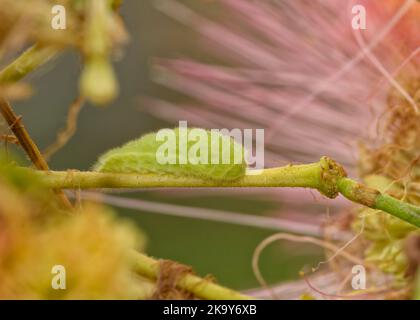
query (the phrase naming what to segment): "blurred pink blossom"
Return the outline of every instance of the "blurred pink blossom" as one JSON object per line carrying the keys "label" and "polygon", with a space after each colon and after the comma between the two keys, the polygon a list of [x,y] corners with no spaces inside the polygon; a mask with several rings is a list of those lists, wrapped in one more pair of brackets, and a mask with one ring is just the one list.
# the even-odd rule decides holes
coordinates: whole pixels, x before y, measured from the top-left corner
{"label": "blurred pink blossom", "polygon": [[[386,109],[387,93],[392,86],[402,93],[414,108],[418,107],[413,99],[396,80],[396,74],[402,71],[418,75],[420,32],[420,3],[413,0],[284,0],[274,1],[222,0],[204,4],[220,8],[220,18],[211,18],[203,11],[199,12],[177,0],[157,0],[157,7],[164,13],[200,34],[208,53],[203,62],[187,59],[157,59],[154,68],[154,78],[157,83],[186,95],[183,101],[175,103],[153,98],[147,98],[147,111],[176,124],[180,120],[187,120],[193,125],[210,128],[265,128],[266,167],[288,162],[315,162],[325,154],[345,165],[350,175],[357,176],[358,144],[363,141],[373,145],[378,138],[377,121]],[[352,6],[362,4],[366,7],[367,30],[353,30],[352,25]],[[305,191],[293,191],[298,199],[295,203],[308,203],[314,199]],[[283,191],[271,191],[283,202],[290,198],[290,193],[285,197]],[[287,204],[291,212],[297,211]]]}
{"label": "blurred pink blossom", "polygon": [[[391,84],[383,80],[384,74],[367,56],[363,49],[380,60],[385,69],[392,73],[419,44],[418,23],[414,18],[418,16],[420,4],[414,1],[378,0],[349,1],[337,0],[309,1],[300,0],[266,1],[222,0],[218,2],[228,20],[214,21],[175,0],[159,0],[157,5],[159,9],[202,35],[213,56],[226,62],[214,64],[188,60],[157,60],[155,78],[158,83],[192,97],[184,103],[176,104],[155,100],[150,111],[171,120],[186,119],[199,126],[214,127],[265,128],[267,157],[271,164],[281,161],[314,162],[322,155],[328,155],[353,168],[357,160],[357,140],[362,139],[366,140],[374,134],[375,120],[384,107],[384,95]],[[365,4],[367,11],[367,30],[356,31],[352,29],[352,18],[351,7],[358,3]],[[358,39],[358,32],[362,33],[362,44]]]}

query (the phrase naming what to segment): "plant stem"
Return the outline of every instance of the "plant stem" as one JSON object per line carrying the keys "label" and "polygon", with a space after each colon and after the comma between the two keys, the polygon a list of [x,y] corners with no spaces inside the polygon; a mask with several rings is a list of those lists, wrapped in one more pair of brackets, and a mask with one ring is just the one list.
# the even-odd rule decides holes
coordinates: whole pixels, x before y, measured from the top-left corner
{"label": "plant stem", "polygon": [[[254,298],[242,294],[233,290],[226,288],[215,283],[210,280],[201,278],[190,273],[187,273],[178,280],[177,286],[182,289],[194,294],[198,298],[212,300],[249,300]],[[134,271],[138,274],[149,279],[156,280],[159,274],[159,261],[138,252],[133,251],[131,256],[133,263]]]}
{"label": "plant stem", "polygon": [[[17,82],[31,72],[52,59],[59,51],[59,49],[52,46],[43,46],[39,44],[35,44],[24,52],[1,71],[0,72],[0,84],[5,84]],[[16,115],[11,106],[3,97],[0,97],[0,111],[22,147],[34,165],[39,170],[49,171],[49,166],[35,143],[31,138],[29,134],[23,125],[21,118]],[[52,188],[65,208],[72,208],[71,203],[63,191],[58,188]]]}
{"label": "plant stem", "polygon": [[375,189],[370,188],[348,178],[343,178],[338,181],[339,192],[348,199],[354,202],[359,203],[368,207],[381,210],[401,219],[420,228],[420,207],[402,201],[380,192]]}
{"label": "plant stem", "polygon": [[329,198],[334,198],[340,193],[348,199],[368,207],[384,211],[420,228],[420,208],[402,201],[360,184],[353,180],[346,178],[346,174],[343,168],[333,160],[324,156],[318,163],[299,165],[291,165],[263,170],[259,175],[247,175],[237,180],[221,182],[190,177],[164,174],[141,174],[86,172],[71,171],[63,172],[38,172],[47,187],[65,189],[122,188],[198,188],[221,187],[235,188],[248,187],[298,187],[315,189]]}
{"label": "plant stem", "polygon": [[80,91],[87,99],[97,105],[104,105],[112,101],[118,93],[118,85],[114,71],[109,59],[109,53],[111,46],[111,40],[108,29],[112,17],[109,5],[106,1],[100,0],[88,0],[86,3],[86,16],[83,48],[85,61],[83,70],[80,81]]}
{"label": "plant stem", "polygon": [[158,174],[148,173],[144,174],[134,173],[109,173],[69,171],[53,171],[44,174],[40,173],[45,183],[48,187],[57,187],[65,189],[79,188],[83,189],[98,188],[169,188],[177,187],[186,188],[233,187],[303,187],[316,189],[328,197],[333,198],[338,194],[338,190],[336,186],[334,169],[330,170],[326,165],[327,161],[335,164],[333,161],[325,157],[319,162],[310,164],[298,165],[292,165],[262,170],[261,174],[255,175],[247,175],[237,180],[231,181],[223,181],[205,180],[189,176],[179,176],[167,174]]}
{"label": "plant stem", "polygon": [[[31,138],[25,127],[23,126],[21,118],[16,115],[10,105],[5,99],[0,96],[0,112],[6,121],[16,137],[19,143],[26,153],[34,165],[38,170],[44,170],[48,171],[49,167],[37,146]],[[53,188],[63,205],[67,208],[73,207],[63,191],[58,188]]]}
{"label": "plant stem", "polygon": [[24,52],[12,62],[2,70],[0,72],[0,84],[10,83],[17,82],[31,72],[52,59],[60,51],[56,47],[50,46],[43,46],[39,44],[35,44]]}

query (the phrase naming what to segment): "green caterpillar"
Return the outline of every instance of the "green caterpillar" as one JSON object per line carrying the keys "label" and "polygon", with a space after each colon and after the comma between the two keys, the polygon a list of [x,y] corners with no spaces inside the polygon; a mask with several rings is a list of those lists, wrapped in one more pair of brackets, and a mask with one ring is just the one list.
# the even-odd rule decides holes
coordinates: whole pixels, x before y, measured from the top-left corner
{"label": "green caterpillar", "polygon": [[192,128],[177,128],[175,129],[166,129],[153,133],[148,134],[140,138],[127,143],[121,147],[110,150],[101,156],[93,167],[93,171],[119,173],[155,173],[170,174],[180,176],[189,176],[220,181],[230,181],[245,176],[247,165],[245,161],[244,148],[230,137],[221,134],[217,131]]}

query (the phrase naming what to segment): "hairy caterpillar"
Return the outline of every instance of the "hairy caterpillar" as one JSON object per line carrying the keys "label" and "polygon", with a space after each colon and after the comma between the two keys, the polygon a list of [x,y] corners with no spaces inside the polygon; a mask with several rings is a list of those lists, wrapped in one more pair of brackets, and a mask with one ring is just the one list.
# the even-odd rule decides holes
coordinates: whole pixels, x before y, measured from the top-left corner
{"label": "hairy caterpillar", "polygon": [[211,131],[195,128],[178,128],[174,129],[166,129],[153,133],[148,134],[140,138],[127,143],[121,147],[110,150],[101,156],[93,167],[93,171],[120,173],[156,173],[171,174],[179,176],[191,176],[204,179],[223,181],[237,179],[245,175],[247,166],[242,145],[236,142],[230,137],[221,134],[217,131]]}

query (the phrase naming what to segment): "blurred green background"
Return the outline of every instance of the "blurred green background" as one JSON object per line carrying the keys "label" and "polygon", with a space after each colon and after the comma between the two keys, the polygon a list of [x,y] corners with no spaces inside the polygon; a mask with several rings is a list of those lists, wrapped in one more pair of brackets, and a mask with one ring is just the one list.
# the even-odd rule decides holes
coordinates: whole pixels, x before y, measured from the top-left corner
{"label": "blurred green background", "polygon": [[[51,159],[51,167],[56,170],[73,169],[88,170],[101,153],[150,131],[165,127],[174,127],[176,123],[166,123],[141,111],[139,98],[146,95],[175,101],[176,95],[153,84],[150,73],[150,67],[153,57],[170,57],[185,56],[205,58],[200,48],[198,35],[158,12],[154,7],[152,0],[125,1],[121,11],[131,37],[123,56],[115,64],[121,88],[119,98],[110,106],[103,108],[86,105],[81,112],[77,132],[70,142]],[[149,241],[147,252],[153,256],[176,260],[191,265],[199,275],[213,274],[221,284],[240,289],[252,288],[258,285],[252,272],[251,265],[252,253],[260,241],[274,232],[267,230],[185,218],[172,217],[135,210],[117,209],[118,214],[133,220],[147,234]],[[15,104],[17,112],[22,115],[25,124],[35,141],[44,149],[54,141],[57,131],[64,126],[68,107],[78,94],[78,79],[80,72],[80,57],[75,54],[67,53],[29,77],[37,92],[32,98]],[[281,208],[278,203],[244,197],[223,197],[210,191],[204,196],[190,198],[185,194],[181,197],[174,196],[172,191],[126,193],[121,196],[206,208],[220,209],[257,215],[267,215]],[[264,252],[261,262],[262,271],[267,280],[272,283],[288,279],[297,279],[299,270],[306,264],[314,265],[320,258],[321,251],[311,246],[285,243],[271,246]],[[192,4],[197,8],[219,14],[217,4],[209,1],[183,1]]]}

